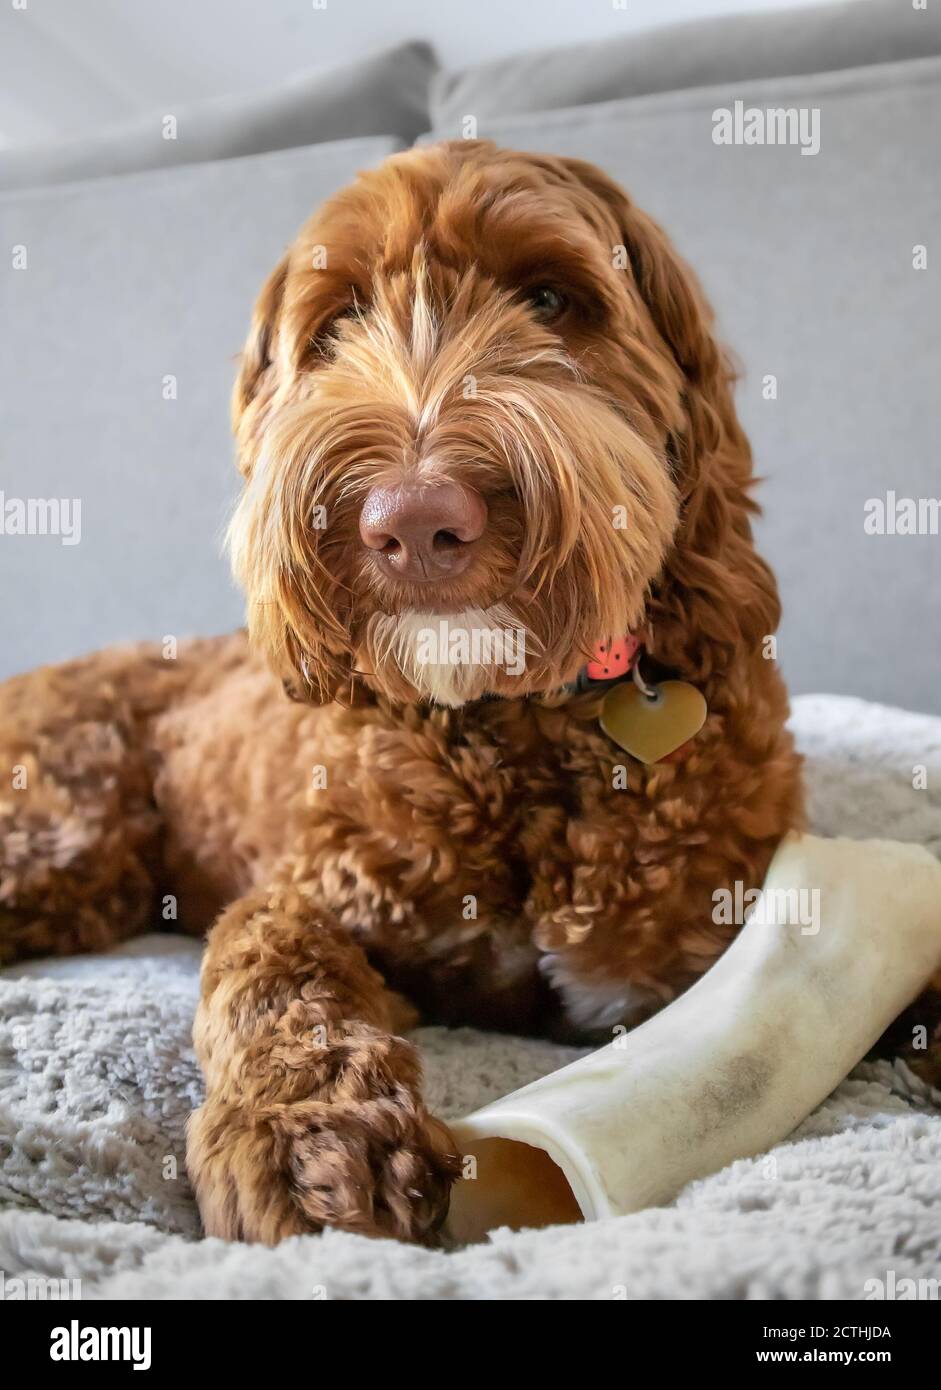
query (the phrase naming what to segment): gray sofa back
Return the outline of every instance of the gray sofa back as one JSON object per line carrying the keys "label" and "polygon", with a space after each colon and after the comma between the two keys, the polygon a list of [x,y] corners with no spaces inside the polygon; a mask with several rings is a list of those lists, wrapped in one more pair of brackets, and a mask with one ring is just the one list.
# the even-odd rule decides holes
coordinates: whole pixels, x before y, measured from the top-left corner
{"label": "gray sofa back", "polygon": [[607,41],[542,48],[461,69],[438,71],[431,83],[431,114],[434,127],[460,135],[468,115],[482,122],[657,93],[859,67],[941,53],[941,7],[915,8],[909,0],[841,0],[837,3],[711,17],[663,26]]}

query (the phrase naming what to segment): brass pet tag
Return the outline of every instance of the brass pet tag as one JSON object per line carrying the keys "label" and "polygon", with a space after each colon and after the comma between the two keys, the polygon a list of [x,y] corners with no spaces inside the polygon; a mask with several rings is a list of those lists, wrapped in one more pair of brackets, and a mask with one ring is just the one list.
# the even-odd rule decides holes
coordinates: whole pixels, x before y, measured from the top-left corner
{"label": "brass pet tag", "polygon": [[667,680],[655,686],[646,686],[635,666],[633,683],[623,683],[612,688],[604,698],[600,715],[601,728],[614,742],[631,756],[646,764],[655,764],[668,756],[694,737],[702,728],[708,713],[705,698],[694,686],[680,680]]}

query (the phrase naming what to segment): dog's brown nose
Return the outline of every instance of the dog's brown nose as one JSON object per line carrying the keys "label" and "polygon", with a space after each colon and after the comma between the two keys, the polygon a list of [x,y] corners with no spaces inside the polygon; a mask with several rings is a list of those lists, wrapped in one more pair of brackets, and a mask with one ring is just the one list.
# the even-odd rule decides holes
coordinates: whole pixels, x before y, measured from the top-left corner
{"label": "dog's brown nose", "polygon": [[365,500],[360,517],[360,532],[363,542],[390,574],[412,581],[452,578],[463,572],[470,561],[474,546],[485,530],[488,515],[486,502],[478,492],[454,482],[430,483],[408,482],[395,487],[378,485],[372,489]]}

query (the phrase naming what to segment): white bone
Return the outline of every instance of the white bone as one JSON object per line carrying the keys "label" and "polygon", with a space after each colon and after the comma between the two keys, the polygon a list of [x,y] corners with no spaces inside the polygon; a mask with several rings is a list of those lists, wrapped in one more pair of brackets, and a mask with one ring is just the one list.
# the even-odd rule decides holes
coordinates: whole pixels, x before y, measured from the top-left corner
{"label": "white bone", "polygon": [[[769,869],[760,906],[716,964],[689,991],[635,1031],[551,1075],[497,1101],[452,1126],[465,1155],[476,1157],[476,1177],[456,1182],[448,1227],[456,1240],[475,1240],[497,1226],[535,1226],[621,1214],[667,1203],[690,1181],[782,1141],[840,1082],[941,967],[941,866],[925,848],[906,844],[793,836],[782,843]],[[794,890],[804,890],[806,908],[817,892],[818,922],[796,921]]]}

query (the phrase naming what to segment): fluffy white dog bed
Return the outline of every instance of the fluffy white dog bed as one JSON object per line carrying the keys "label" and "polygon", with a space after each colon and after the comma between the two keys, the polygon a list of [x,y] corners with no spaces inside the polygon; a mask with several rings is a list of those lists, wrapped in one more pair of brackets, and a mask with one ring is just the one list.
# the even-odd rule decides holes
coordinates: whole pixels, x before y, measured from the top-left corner
{"label": "fluffy white dog bed", "polygon": [[[520,1233],[496,1232],[486,1244],[443,1253],[336,1233],[292,1239],[274,1250],[202,1240],[183,1162],[185,1117],[200,1098],[201,1082],[189,1042],[200,953],[195,942],[152,935],[106,956],[31,964],[1,973],[0,1002],[0,1269],[5,1277],[80,1278],[83,1298],[499,1299],[736,1298],[867,1298],[899,1286],[899,1280],[941,1278],[941,1094],[920,1083],[902,1064],[864,1063],[784,1144],[687,1187],[672,1206],[596,1223]],[[798,698],[793,723],[807,760],[812,830],[820,835],[881,836],[925,844],[941,858],[941,720],[837,696]],[[464,1030],[422,1029],[415,1035],[425,1053],[429,1104],[445,1118],[455,1118],[579,1056],[576,1049]]]}

